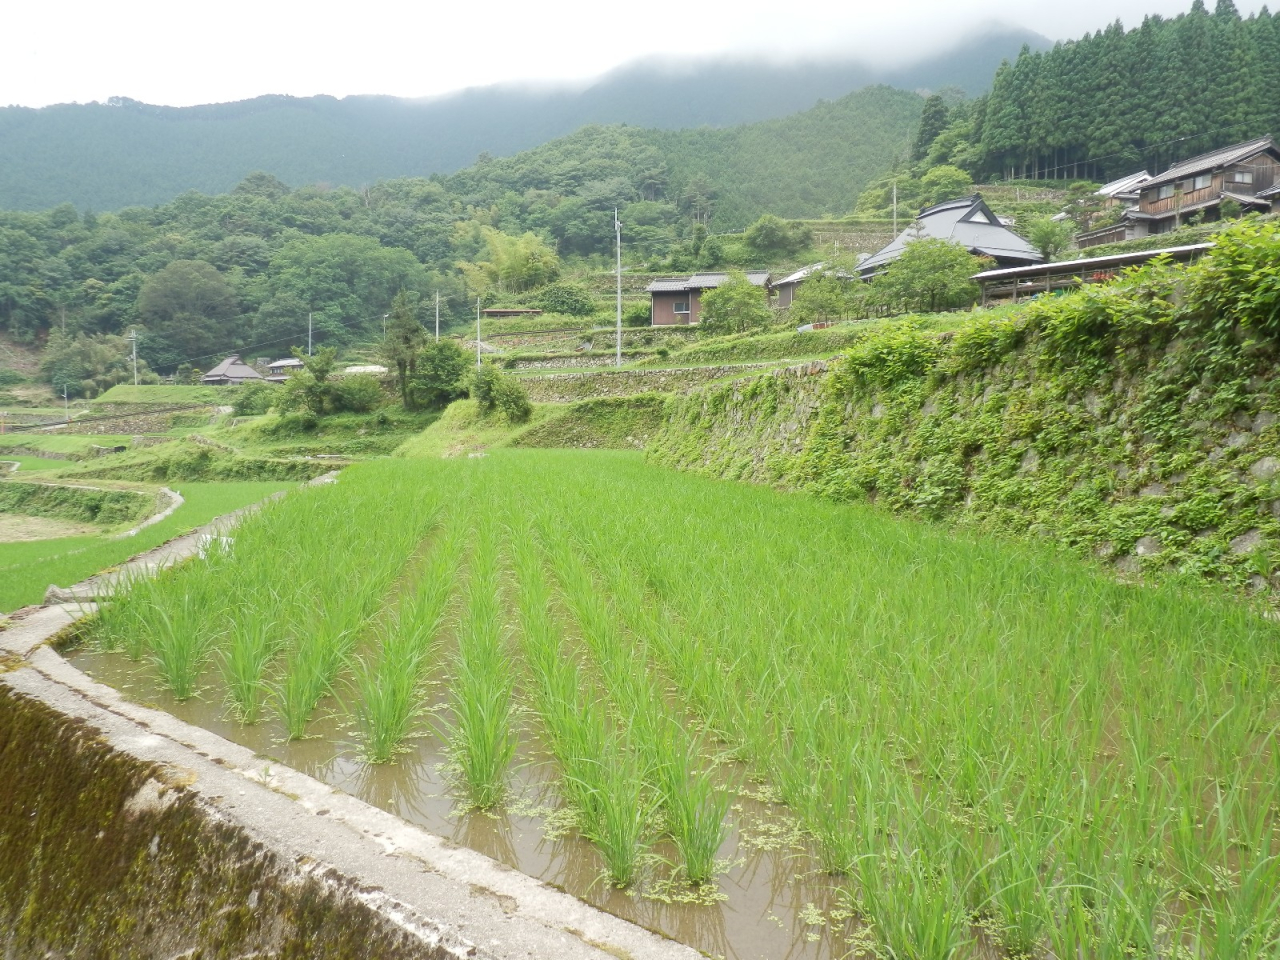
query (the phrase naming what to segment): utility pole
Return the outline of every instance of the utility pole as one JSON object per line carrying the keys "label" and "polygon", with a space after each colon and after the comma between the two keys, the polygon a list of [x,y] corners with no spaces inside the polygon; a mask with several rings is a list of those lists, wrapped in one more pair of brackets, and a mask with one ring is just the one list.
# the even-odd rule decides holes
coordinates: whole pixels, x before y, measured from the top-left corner
{"label": "utility pole", "polygon": [[621,280],[621,230],[617,207],[615,207],[616,270],[616,366],[621,367],[622,337],[622,303]]}
{"label": "utility pole", "polygon": [[308,318],[308,348],[307,350],[308,356],[312,356],[312,313],[309,311]]}
{"label": "utility pole", "polygon": [[481,365],[481,299],[477,296],[476,307],[476,365],[478,369]]}
{"label": "utility pole", "polygon": [[69,410],[68,389],[67,384],[64,383],[64,418],[68,424],[69,422]]}
{"label": "utility pole", "polygon": [[892,202],[893,206],[893,233],[896,238],[897,235],[897,225],[898,221],[897,214],[897,188],[896,179],[893,182],[893,198]]}
{"label": "utility pole", "polygon": [[439,341],[439,293],[437,289],[435,296],[435,340]]}
{"label": "utility pole", "polygon": [[128,338],[132,345],[133,379],[135,388],[138,386],[137,359],[137,353],[136,349],[137,339],[136,330],[131,330]]}

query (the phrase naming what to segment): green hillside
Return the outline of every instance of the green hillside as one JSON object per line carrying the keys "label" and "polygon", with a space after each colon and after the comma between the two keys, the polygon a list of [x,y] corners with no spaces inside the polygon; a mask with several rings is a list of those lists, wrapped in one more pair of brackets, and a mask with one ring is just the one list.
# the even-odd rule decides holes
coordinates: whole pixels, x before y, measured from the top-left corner
{"label": "green hillside", "polygon": [[126,330],[139,328],[138,357],[156,371],[172,372],[185,363],[204,370],[232,350],[277,355],[306,342],[309,324],[316,342],[347,345],[378,340],[393,297],[402,289],[430,301],[440,291],[445,322],[472,316],[477,292],[493,299],[518,295],[613,256],[613,210],[620,210],[629,265],[667,269],[673,249],[699,244],[706,233],[742,229],[765,212],[808,217],[847,210],[865,182],[885,172],[913,135],[923,98],[886,87],[871,87],[791,117],[727,129],[668,132],[621,126],[594,126],[507,159],[487,159],[452,176],[383,181],[366,189],[310,187],[293,190],[267,173],[252,174],[226,195],[185,194],[161,206],[83,215],[68,203],[42,213],[0,212],[0,329],[20,343],[49,342],[40,377],[73,395],[92,395],[133,377]]}

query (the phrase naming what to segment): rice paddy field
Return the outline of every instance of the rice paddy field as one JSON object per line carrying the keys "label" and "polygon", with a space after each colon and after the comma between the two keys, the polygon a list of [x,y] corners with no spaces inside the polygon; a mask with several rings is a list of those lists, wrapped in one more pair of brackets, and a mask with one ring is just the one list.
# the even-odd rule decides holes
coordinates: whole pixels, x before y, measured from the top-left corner
{"label": "rice paddy field", "polygon": [[851,506],[665,471],[627,453],[512,450],[469,459],[386,459],[350,467],[335,485],[299,489],[240,524],[230,545],[135,586],[92,621],[74,660],[99,678],[318,777],[716,957],[846,957],[1242,958],[1280,956],[1280,626],[1243,603],[1175,587],[1125,585],[1051,549],[991,540]]}

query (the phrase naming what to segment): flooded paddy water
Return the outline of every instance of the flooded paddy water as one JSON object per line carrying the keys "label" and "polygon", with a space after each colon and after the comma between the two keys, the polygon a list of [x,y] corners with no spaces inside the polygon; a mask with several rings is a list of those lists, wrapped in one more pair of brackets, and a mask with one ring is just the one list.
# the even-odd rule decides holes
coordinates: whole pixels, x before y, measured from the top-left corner
{"label": "flooded paddy water", "polygon": [[[512,770],[509,799],[491,813],[471,810],[453,786],[444,741],[431,731],[414,738],[394,763],[372,764],[363,761],[349,718],[334,705],[317,713],[305,738],[288,740],[283,722],[271,717],[249,726],[230,717],[219,690],[209,687],[185,702],[174,699],[150,663],[82,647],[66,654],[69,661],[94,679],[118,689],[135,702],[167,712],[250,749],[261,757],[265,774],[273,763],[286,765],[453,842],[472,849],[574,895],[590,904],[724,960],[822,960],[849,955],[857,943],[857,929],[835,880],[821,871],[786,808],[746,782],[734,795],[729,831],[719,854],[724,866],[712,886],[699,892],[672,880],[664,862],[673,852],[658,843],[641,884],[621,891],[608,884],[598,852],[577,834],[555,790],[556,775],[548,754],[527,730]],[[448,709],[443,695],[430,711],[437,716]]]}

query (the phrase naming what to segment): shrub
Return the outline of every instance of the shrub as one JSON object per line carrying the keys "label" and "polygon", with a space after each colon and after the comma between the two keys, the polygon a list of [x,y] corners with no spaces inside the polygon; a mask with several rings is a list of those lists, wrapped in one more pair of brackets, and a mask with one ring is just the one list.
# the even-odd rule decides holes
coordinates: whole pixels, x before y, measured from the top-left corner
{"label": "shrub", "polygon": [[357,374],[336,381],[330,394],[330,405],[332,412],[344,412],[367,413],[382,405],[385,400],[385,395],[381,386],[376,378],[367,374]]}
{"label": "shrub", "polygon": [[700,323],[704,333],[713,334],[737,333],[766,328],[773,318],[763,289],[752,284],[742,271],[730,272],[728,279],[718,287],[705,293],[702,298],[703,312]]}
{"label": "shrub", "polygon": [[589,316],[596,311],[596,302],[591,292],[582,284],[568,280],[561,280],[547,285],[539,291],[534,301],[538,307],[548,312],[576,316]]}
{"label": "shrub", "polygon": [[651,303],[647,301],[634,301],[629,303],[624,303],[622,321],[624,326],[631,327],[641,327],[651,325]]}
{"label": "shrub", "polygon": [[0,369],[0,387],[15,386],[20,385],[27,382],[27,378],[18,371],[10,369]]}
{"label": "shrub", "polygon": [[255,416],[267,413],[275,401],[278,395],[274,386],[263,382],[251,382],[240,387],[232,404],[233,413],[237,416]]}
{"label": "shrub", "polygon": [[511,423],[526,422],[532,411],[532,406],[524,389],[515,379],[504,373],[490,361],[485,361],[481,366],[475,369],[470,378],[470,395],[477,403],[482,415],[488,416],[498,411]]}

